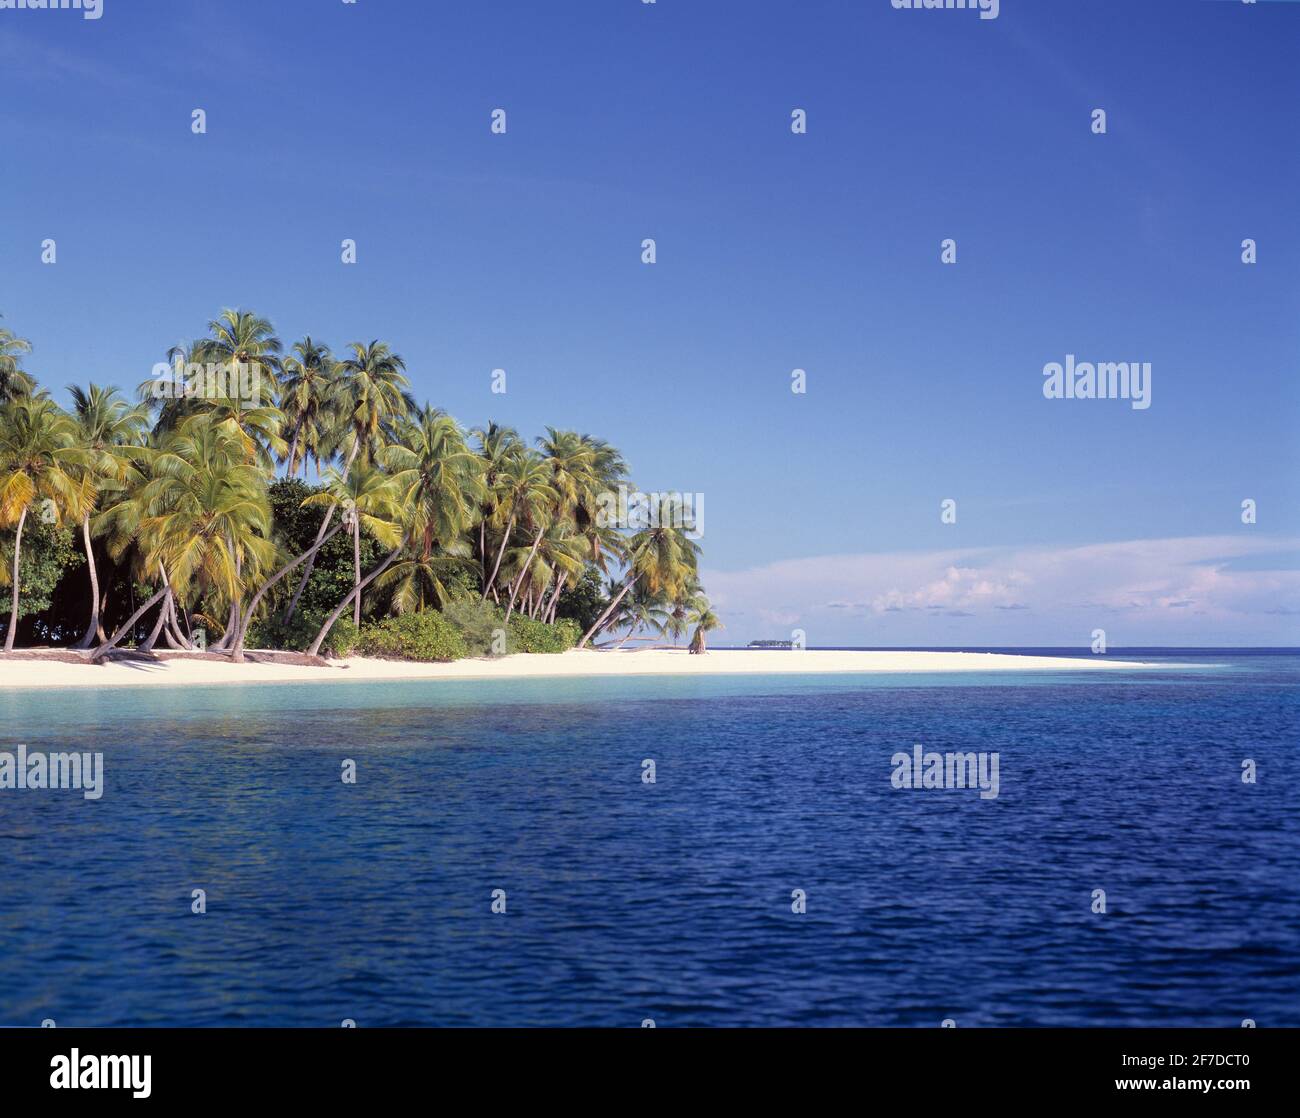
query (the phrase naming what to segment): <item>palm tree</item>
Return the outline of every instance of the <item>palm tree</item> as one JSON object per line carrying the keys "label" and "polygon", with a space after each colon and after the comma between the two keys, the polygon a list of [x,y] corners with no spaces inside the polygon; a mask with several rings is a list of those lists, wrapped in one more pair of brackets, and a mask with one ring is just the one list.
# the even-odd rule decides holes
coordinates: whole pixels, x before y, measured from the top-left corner
{"label": "palm tree", "polygon": [[490,421],[486,428],[474,428],[470,434],[478,440],[483,479],[486,495],[479,522],[478,546],[481,581],[483,589],[481,600],[485,600],[489,590],[488,566],[489,562],[488,535],[489,524],[494,530],[501,530],[503,521],[509,517],[509,511],[503,499],[507,464],[521,456],[525,448],[516,430]]}
{"label": "palm tree", "polygon": [[621,622],[628,625],[627,632],[616,647],[621,648],[631,639],[638,630],[656,631],[662,636],[667,633],[666,622],[670,615],[663,600],[649,597],[643,594],[632,593],[625,601],[626,608],[622,613]]}
{"label": "palm tree", "polygon": [[321,447],[331,423],[330,405],[334,395],[337,367],[327,346],[316,344],[309,335],[293,346],[294,355],[284,361],[279,404],[291,439],[286,459],[288,477],[294,478],[301,463],[305,477],[307,458],[315,458],[319,477]]}
{"label": "palm tree", "polygon": [[[351,346],[352,356],[339,363],[338,376],[328,403],[339,421],[328,442],[330,450],[346,449],[342,475],[346,477],[356,458],[369,463],[385,442],[393,441],[395,426],[416,407],[407,390],[404,360],[376,339],[367,346],[355,341]],[[286,611],[285,623],[291,619],[313,570],[315,558],[314,554],[307,562],[302,577]],[[327,510],[318,533],[317,542],[327,533],[336,505]]]}
{"label": "palm tree", "polygon": [[672,636],[674,645],[689,627],[691,612],[699,607],[701,601],[707,607],[707,599],[703,598],[702,589],[698,582],[693,580],[685,589],[684,594],[667,605],[663,625],[664,634]]}
{"label": "palm tree", "polygon": [[[343,508],[344,526],[352,536],[354,559],[354,590],[361,585],[360,539],[363,532],[392,547],[400,539],[400,530],[393,524],[399,514],[399,488],[393,479],[372,465],[358,464],[345,476],[332,469],[327,472],[324,489],[303,501],[304,506],[322,505],[332,508],[336,506]],[[355,597],[354,624],[360,626],[362,600],[359,591]]]}
{"label": "palm tree", "polygon": [[532,524],[542,522],[557,496],[550,486],[551,470],[542,457],[531,450],[525,450],[503,463],[497,493],[498,515],[507,515],[507,522],[493,568],[484,585],[481,601],[485,600],[490,591],[494,593],[497,576],[517,523]]}
{"label": "palm tree", "polygon": [[393,353],[387,344],[374,340],[367,346],[355,341],[351,346],[352,356],[341,362],[332,402],[336,408],[339,422],[336,438],[338,448],[347,447],[344,473],[359,455],[363,461],[371,460],[383,444],[396,440],[396,428],[400,421],[418,409],[408,391],[409,382],[405,374],[406,364],[401,356]]}
{"label": "palm tree", "polygon": [[30,395],[35,389],[35,380],[21,369],[21,357],[31,351],[31,344],[26,340],[18,337],[5,328],[0,327],[0,404]]}
{"label": "palm tree", "polygon": [[696,598],[689,614],[688,623],[696,626],[689,647],[690,654],[703,654],[706,650],[706,643],[705,634],[717,628],[724,627],[717,616],[711,609],[707,598],[701,597]]}
{"label": "palm tree", "polygon": [[76,445],[76,429],[71,419],[45,393],[34,397],[19,398],[0,407],[0,528],[15,530],[11,588],[11,610],[3,651],[13,651],[19,618],[21,545],[25,523],[34,502],[46,502],[57,523],[69,508],[79,509],[81,497],[74,475],[90,457]]}
{"label": "palm tree", "polygon": [[[226,366],[230,374],[223,392],[202,399],[201,412],[213,413],[239,431],[250,457],[254,457],[269,474],[273,470],[275,457],[285,453],[285,445],[280,435],[284,417],[277,406],[282,345],[270,321],[251,312],[228,309],[208,324],[212,337],[195,343],[195,354],[203,361]],[[249,371],[248,384],[242,383],[237,371],[244,368]],[[245,387],[254,389],[251,396],[243,395]]]}
{"label": "palm tree", "polygon": [[325,639],[347,605],[369,585],[383,574],[399,556],[407,542],[403,539],[385,558],[378,566],[362,579],[360,584],[345,598],[325,620],[306,653],[311,656],[317,656]]}
{"label": "palm tree", "polygon": [[[572,521],[562,520],[554,523],[544,535],[536,557],[535,566],[540,573],[529,615],[547,622],[558,602],[559,594],[568,580],[580,578],[585,567],[586,541],[578,534]],[[546,596],[546,589],[550,589],[550,596]]]}
{"label": "palm tree", "polygon": [[672,599],[682,595],[695,576],[699,546],[687,536],[682,527],[662,523],[634,534],[628,545],[627,568],[621,586],[607,608],[580,640],[578,646],[582,649],[603,626],[628,592],[639,583],[648,594]]}
{"label": "palm tree", "polygon": [[[166,439],[149,457],[143,483],[105,513],[105,521],[113,530],[114,549],[119,552],[129,540],[139,548],[143,570],[160,572],[164,587],[151,601],[166,598],[165,611],[173,597],[207,593],[231,605],[231,625],[226,636],[233,643],[241,629],[240,601],[245,580],[258,577],[275,559],[265,473],[248,459],[243,438],[217,417],[195,417]],[[100,659],[128,630],[124,627],[96,649],[91,658]]]}
{"label": "palm tree", "polygon": [[450,595],[441,579],[452,570],[465,567],[471,552],[466,537],[479,517],[487,495],[481,459],[471,450],[459,425],[443,411],[426,405],[398,428],[399,441],[381,450],[380,459],[392,472],[401,505],[407,512],[413,545],[411,556],[384,575],[384,585],[394,587],[394,606],[400,613],[423,601],[426,588],[441,606]]}
{"label": "palm tree", "polygon": [[536,518],[536,529],[528,555],[521,563],[518,576],[512,584],[505,619],[508,624],[515,600],[525,580],[531,573],[534,559],[545,532],[553,524],[567,522],[576,524],[580,509],[593,502],[600,483],[597,459],[598,443],[572,431],[560,431],[548,426],[546,435],[537,440],[550,473],[549,486],[553,495],[550,506],[543,515]]}
{"label": "palm tree", "polygon": [[148,424],[148,414],[144,405],[131,406],[113,386],[103,387],[90,383],[86,389],[76,385],[69,386],[79,446],[94,454],[94,459],[79,471],[81,528],[91,587],[91,617],[86,632],[76,647],[88,649],[97,635],[104,640],[100,619],[101,599],[91,531],[91,517],[102,488],[125,480],[133,469],[133,462]]}

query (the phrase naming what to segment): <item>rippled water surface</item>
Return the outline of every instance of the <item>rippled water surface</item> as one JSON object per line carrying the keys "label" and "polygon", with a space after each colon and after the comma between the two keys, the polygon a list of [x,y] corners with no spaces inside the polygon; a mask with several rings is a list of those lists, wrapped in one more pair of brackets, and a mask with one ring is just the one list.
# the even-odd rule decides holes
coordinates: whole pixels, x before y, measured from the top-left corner
{"label": "rippled water surface", "polygon": [[[0,1024],[90,1025],[496,1025],[842,1025],[1179,1025],[1300,1024],[1300,660],[1290,656],[1168,657],[1157,672],[1109,674],[491,681],[25,693],[0,689],[0,749],[92,749],[105,753],[106,794],[94,803],[73,792],[0,790]],[[892,788],[890,756],[917,743],[936,751],[998,751],[1000,794]],[[190,913],[193,889],[207,890],[207,914]],[[507,913],[491,913],[492,890],[506,890]],[[356,760],[357,784],[339,780],[343,760]],[[806,890],[807,914],[791,912],[793,889]],[[1242,783],[1244,758],[1257,762],[1258,783]],[[642,783],[642,760],[656,761],[657,784]],[[1092,913],[1093,890],[1105,889],[1107,913]]]}

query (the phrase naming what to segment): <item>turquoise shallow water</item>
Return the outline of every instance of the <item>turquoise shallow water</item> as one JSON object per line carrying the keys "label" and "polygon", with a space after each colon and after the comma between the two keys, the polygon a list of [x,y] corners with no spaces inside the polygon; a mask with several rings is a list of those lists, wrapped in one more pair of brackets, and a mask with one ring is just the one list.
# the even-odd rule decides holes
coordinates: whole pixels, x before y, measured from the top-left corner
{"label": "turquoise shallow water", "polygon": [[[1155,672],[417,682],[0,693],[0,749],[93,749],[105,753],[106,794],[93,804],[70,792],[0,790],[0,1023],[261,1025],[572,1024],[935,1024],[949,1016],[962,1025],[1300,1024],[1299,658],[1224,654],[1166,658]],[[891,756],[912,747],[1000,753],[1000,790],[995,800],[966,789],[902,790],[891,785]],[[207,890],[207,914],[190,913],[192,889]],[[1240,781],[1245,757],[1258,763],[1258,784]],[[338,779],[345,759],[357,762],[356,785]],[[506,890],[506,913],[491,913],[493,889]],[[1106,889],[1107,913],[1091,912],[1095,888]],[[791,912],[793,889],[807,894],[807,913]],[[655,760],[657,783],[641,782],[643,760]]]}

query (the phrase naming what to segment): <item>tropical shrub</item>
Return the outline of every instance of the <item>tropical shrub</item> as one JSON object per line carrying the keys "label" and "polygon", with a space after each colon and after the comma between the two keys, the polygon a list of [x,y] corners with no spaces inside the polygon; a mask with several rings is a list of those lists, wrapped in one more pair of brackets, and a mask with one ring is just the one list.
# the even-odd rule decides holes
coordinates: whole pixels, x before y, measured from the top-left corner
{"label": "tropical shrub", "polygon": [[[361,633],[349,617],[340,617],[331,628],[322,646],[321,652],[329,657],[344,658],[356,651],[361,641]],[[309,646],[310,640],[303,646]]]}
{"label": "tropical shrub", "polygon": [[494,603],[480,601],[472,597],[463,597],[446,603],[442,613],[457,629],[464,640],[468,655],[478,657],[490,655],[494,652],[492,645],[495,633],[505,627],[502,612]]}
{"label": "tropical shrub", "polygon": [[600,572],[594,565],[589,565],[585,570],[581,579],[576,586],[567,587],[562,591],[557,606],[556,619],[573,619],[582,633],[592,626],[607,608],[609,601]]}
{"label": "tropical shrub", "polygon": [[450,661],[465,657],[468,652],[464,638],[458,629],[440,613],[430,609],[399,615],[362,628],[355,649],[365,656],[422,661]]}
{"label": "tropical shrub", "polygon": [[577,621],[566,618],[552,625],[515,614],[511,619],[507,645],[509,652],[541,653],[546,654],[561,653],[573,647],[582,636]]}
{"label": "tropical shrub", "polygon": [[[49,610],[57,587],[66,573],[80,572],[80,578],[85,579],[84,558],[77,548],[75,535],[69,529],[45,524],[35,517],[31,517],[24,533],[23,549],[20,559],[20,583],[22,590],[19,608],[20,622]],[[4,633],[8,620],[8,595],[15,537],[13,533],[1,533],[0,538],[0,586],[4,588],[5,611],[0,618],[0,633]],[[45,637],[49,626],[37,626],[40,636]]]}

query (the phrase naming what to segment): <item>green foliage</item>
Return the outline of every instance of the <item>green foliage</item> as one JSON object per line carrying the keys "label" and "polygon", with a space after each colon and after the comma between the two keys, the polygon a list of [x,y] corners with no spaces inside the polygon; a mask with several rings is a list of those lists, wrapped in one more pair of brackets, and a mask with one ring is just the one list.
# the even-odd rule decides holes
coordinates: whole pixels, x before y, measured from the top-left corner
{"label": "green foliage", "polygon": [[[35,517],[29,517],[23,533],[20,573],[21,594],[19,620],[44,612],[50,608],[55,590],[65,573],[84,565],[84,556],[77,546],[77,539],[73,529],[46,524]],[[5,590],[0,596],[6,598],[10,589],[8,576],[12,568],[15,533],[0,533],[0,560],[6,577],[0,577]],[[1,628],[5,619],[0,619]]]}
{"label": "green foliage", "polygon": [[[323,620],[352,589],[354,577],[352,540],[345,530],[337,534],[317,552],[311,576],[300,602],[299,613],[315,617],[316,622],[306,640],[300,644],[284,643],[260,644],[255,647],[306,648]],[[322,491],[324,487],[310,485],[300,479],[281,479],[267,487],[278,541],[285,556],[299,556],[314,544],[324,513],[321,507],[301,507],[307,496]],[[282,613],[305,569],[301,566],[283,579],[270,596],[272,611]],[[387,549],[363,533],[360,550],[363,574],[381,562]],[[378,616],[379,595],[370,587],[363,599],[363,619]],[[298,630],[295,620],[289,628],[296,634]],[[339,524],[337,513],[332,524]],[[266,630],[273,639],[274,630]]]}
{"label": "green foliage", "polygon": [[590,628],[605,610],[609,603],[599,570],[593,565],[588,565],[581,579],[574,587],[564,589],[561,593],[556,610],[556,619],[573,619],[580,630],[580,634]]}
{"label": "green foliage", "polygon": [[246,643],[248,648],[302,651],[309,647],[324,620],[324,614],[297,613],[287,626],[283,623],[282,612],[277,610],[257,620],[251,625]]}
{"label": "green foliage", "polygon": [[[286,626],[282,619],[282,611],[277,610],[253,623],[249,631],[247,647],[254,649],[305,651],[313,642],[327,615],[326,611],[298,612]],[[332,627],[322,646],[322,654],[346,658],[357,646],[360,634],[349,616],[341,616]]]}
{"label": "green foliage", "polygon": [[365,656],[422,661],[451,661],[467,656],[466,643],[459,630],[438,611],[424,610],[389,618],[362,628],[356,650]]}
{"label": "green foliage", "polygon": [[[357,650],[361,640],[361,633],[355,625],[350,617],[340,617],[333,625],[322,646],[321,652],[330,657],[345,658]],[[318,631],[319,624],[313,632],[314,640],[314,631]]]}
{"label": "green foliage", "polygon": [[279,479],[268,485],[268,498],[272,512],[276,538],[286,553],[292,556],[300,554],[311,546],[324,516],[324,510],[318,507],[302,507],[303,501],[321,488],[299,479]]}
{"label": "green foliage", "polygon": [[493,634],[504,627],[503,613],[500,608],[490,602],[481,602],[475,597],[462,597],[447,603],[442,612],[460,633],[464,641],[468,655],[478,657],[492,655]]}
{"label": "green foliage", "polygon": [[577,622],[571,619],[563,619],[553,626],[518,614],[511,617],[507,648],[511,652],[519,652],[545,654],[561,653],[573,647],[582,635]]}

